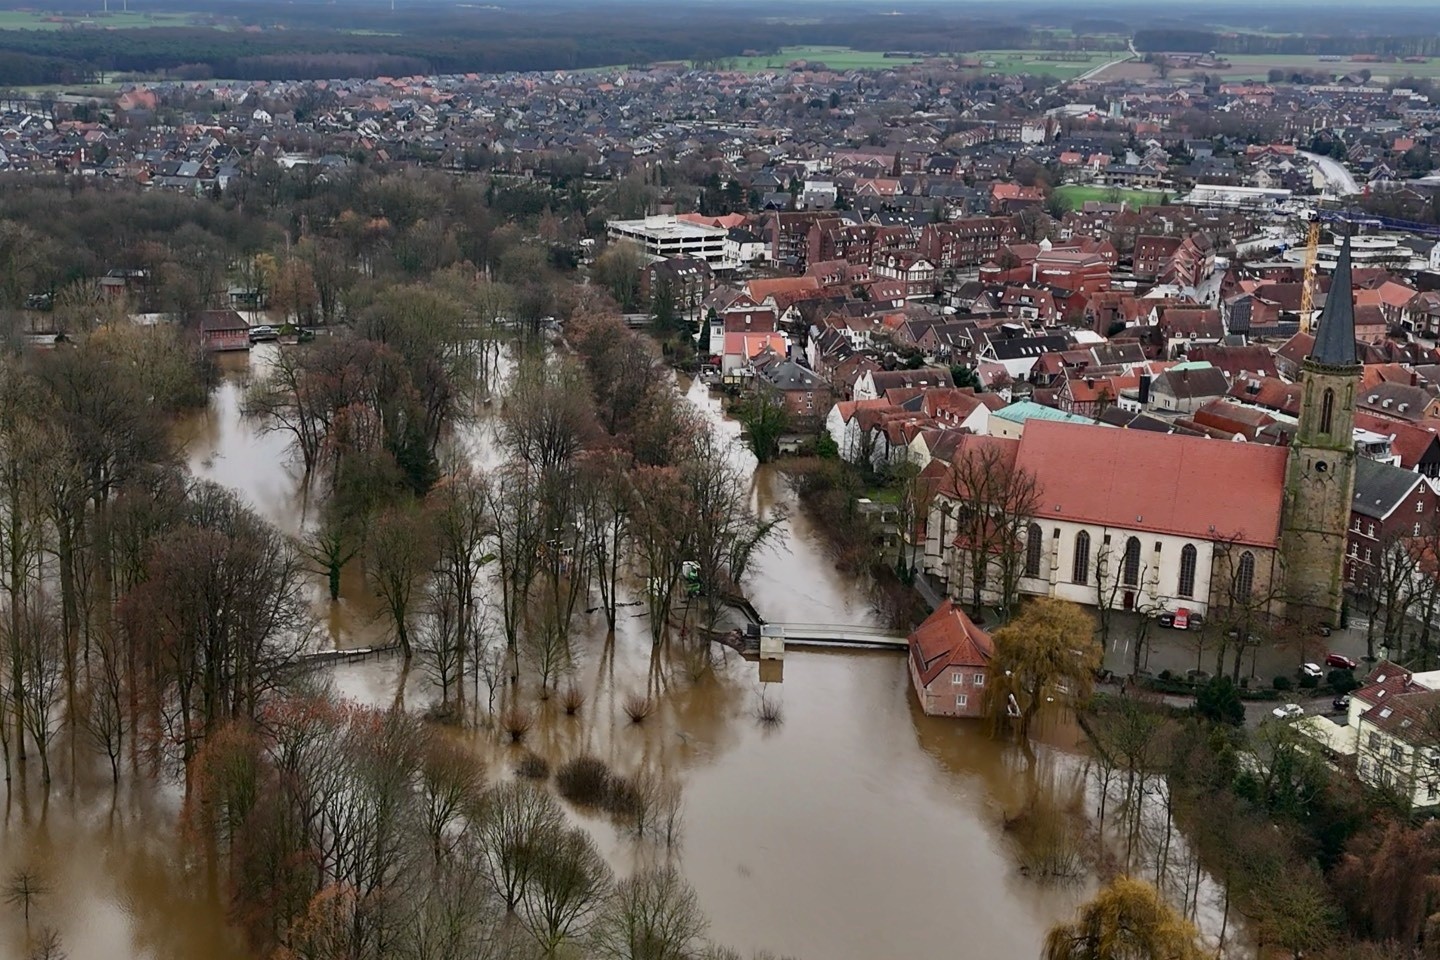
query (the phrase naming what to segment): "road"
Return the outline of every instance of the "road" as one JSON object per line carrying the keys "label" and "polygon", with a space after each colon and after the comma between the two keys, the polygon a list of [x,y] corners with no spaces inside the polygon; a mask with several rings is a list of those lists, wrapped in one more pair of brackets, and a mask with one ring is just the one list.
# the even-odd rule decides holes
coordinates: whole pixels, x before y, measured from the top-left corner
{"label": "road", "polygon": [[1333,192],[1341,196],[1359,195],[1362,191],[1351,173],[1344,165],[1332,158],[1297,150],[1298,155],[1305,157],[1318,167]]}
{"label": "road", "polygon": [[1097,76],[1109,68],[1128,61],[1137,57],[1132,43],[1130,46],[1130,55],[1100,65],[1074,78],[1074,81],[1082,82],[1090,80]]}

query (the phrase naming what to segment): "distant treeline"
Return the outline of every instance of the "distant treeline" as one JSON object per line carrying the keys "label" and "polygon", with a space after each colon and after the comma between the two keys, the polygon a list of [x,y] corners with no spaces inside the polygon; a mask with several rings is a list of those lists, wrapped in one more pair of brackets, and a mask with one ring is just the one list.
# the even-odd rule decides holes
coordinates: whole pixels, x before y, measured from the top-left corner
{"label": "distant treeline", "polygon": [[[655,5],[571,9],[557,17],[552,10],[433,7],[394,12],[374,8],[346,9],[343,25],[335,22],[337,7],[297,6],[283,9],[245,8],[241,22],[261,29],[220,30],[201,27],[165,27],[123,30],[0,30],[0,86],[71,82],[101,74],[130,73],[172,75],[184,78],[303,79],[405,74],[554,70],[684,59],[715,61],[754,52],[773,53],[789,45],[826,44],[871,51],[906,50],[942,53],[1030,47],[1037,38],[1025,27],[929,12],[900,17],[854,13],[801,24],[762,22],[749,11],[704,11],[685,5],[683,14]],[[1072,41],[1077,48],[1094,42]]]}
{"label": "distant treeline", "polygon": [[1440,55],[1440,35],[1376,36],[1352,35],[1334,36],[1281,36],[1241,33],[1224,33],[1195,29],[1147,29],[1136,31],[1134,42],[1138,50],[1149,52],[1183,52],[1252,55],[1335,55],[1368,54],[1399,57]]}

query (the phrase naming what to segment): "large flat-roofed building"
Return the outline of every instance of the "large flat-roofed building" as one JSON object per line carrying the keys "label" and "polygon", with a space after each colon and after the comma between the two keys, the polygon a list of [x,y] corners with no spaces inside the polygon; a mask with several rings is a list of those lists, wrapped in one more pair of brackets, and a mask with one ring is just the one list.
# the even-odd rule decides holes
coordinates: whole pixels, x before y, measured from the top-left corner
{"label": "large flat-roofed building", "polygon": [[613,220],[607,222],[607,234],[612,241],[625,241],[633,243],[651,258],[664,259],[687,257],[705,261],[714,270],[732,269],[735,265],[727,257],[727,228],[700,224],[675,216],[661,215],[632,220]]}

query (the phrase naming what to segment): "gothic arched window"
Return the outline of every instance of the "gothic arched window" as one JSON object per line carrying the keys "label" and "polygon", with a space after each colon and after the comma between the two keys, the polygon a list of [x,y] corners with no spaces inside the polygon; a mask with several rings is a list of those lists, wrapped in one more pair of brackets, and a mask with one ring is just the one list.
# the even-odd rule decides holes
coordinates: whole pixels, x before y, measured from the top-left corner
{"label": "gothic arched window", "polygon": [[1322,396],[1320,420],[1320,432],[1329,435],[1332,431],[1332,424],[1335,400],[1335,393],[1333,389],[1326,388]]}
{"label": "gothic arched window", "polygon": [[1138,538],[1131,536],[1127,541],[1124,554],[1122,571],[1124,585],[1132,587],[1137,586],[1139,581],[1140,556],[1141,548]]}
{"label": "gothic arched window", "polygon": [[1042,541],[1041,531],[1038,525],[1033,523],[1028,526],[1025,561],[1025,576],[1037,578],[1040,574]]}
{"label": "gothic arched window", "polygon": [[1253,553],[1247,550],[1240,555],[1235,578],[1235,593],[1237,599],[1249,599],[1253,590],[1255,570],[1255,559]]}
{"label": "gothic arched window", "polygon": [[1081,584],[1087,583],[1090,563],[1090,538],[1087,531],[1082,530],[1076,534],[1072,570],[1072,581]]}
{"label": "gothic arched window", "polygon": [[1177,593],[1180,597],[1193,598],[1197,563],[1197,549],[1191,544],[1186,544],[1181,551]]}

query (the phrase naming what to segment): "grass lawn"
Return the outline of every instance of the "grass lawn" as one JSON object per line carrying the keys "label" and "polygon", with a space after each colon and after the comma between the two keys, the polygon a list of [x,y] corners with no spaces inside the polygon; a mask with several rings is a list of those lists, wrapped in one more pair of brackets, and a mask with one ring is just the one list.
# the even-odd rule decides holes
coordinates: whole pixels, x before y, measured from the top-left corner
{"label": "grass lawn", "polygon": [[[101,8],[89,13],[77,13],[73,12],[57,13],[29,10],[0,10],[0,29],[56,30],[79,24],[88,28],[105,29],[135,29],[184,26],[190,23],[192,14],[183,12],[152,13],[126,12],[112,12],[107,14]],[[116,7],[121,5],[120,0],[116,0]]]}
{"label": "grass lawn", "polygon": [[1075,184],[1058,187],[1053,192],[1063,198],[1073,209],[1079,209],[1086,201],[1117,202],[1127,202],[1133,206],[1154,205],[1161,203],[1168,195],[1163,192]]}

